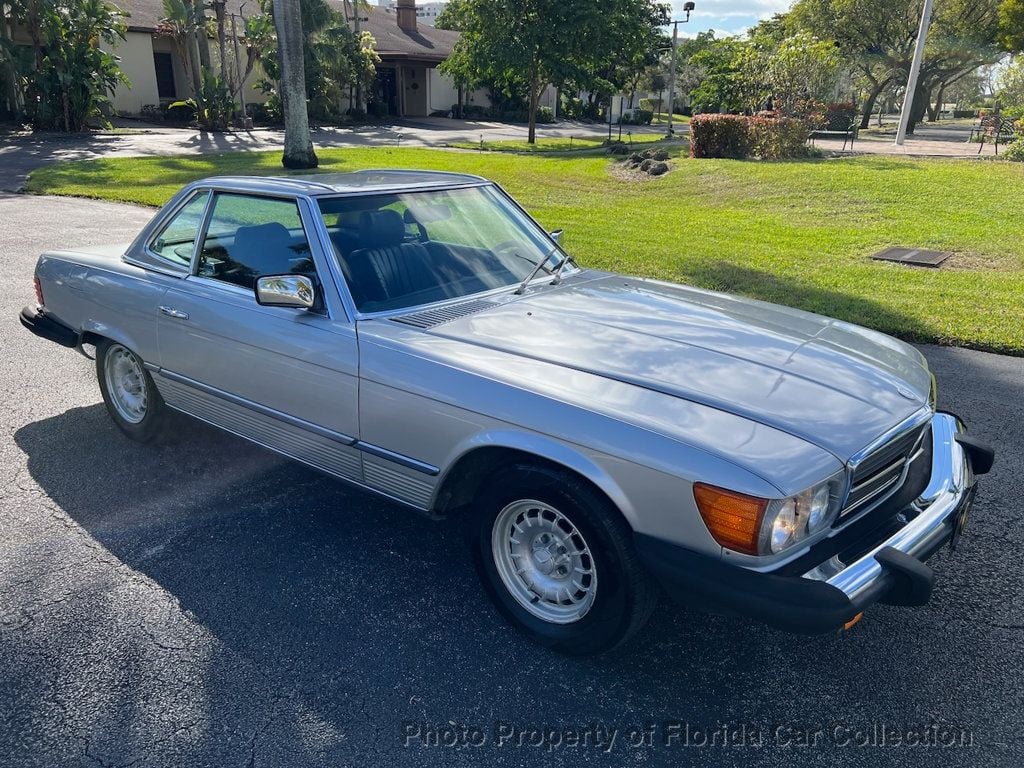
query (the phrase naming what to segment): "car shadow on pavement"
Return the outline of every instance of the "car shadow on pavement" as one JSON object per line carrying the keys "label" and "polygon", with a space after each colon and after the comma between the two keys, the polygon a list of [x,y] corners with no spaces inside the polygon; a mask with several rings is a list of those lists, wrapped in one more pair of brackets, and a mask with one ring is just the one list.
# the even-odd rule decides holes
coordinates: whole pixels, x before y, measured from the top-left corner
{"label": "car shadow on pavement", "polygon": [[[878,606],[873,630],[809,638],[784,634],[742,619],[702,615],[663,601],[647,629],[627,647],[594,659],[569,659],[530,644],[502,623],[476,582],[457,521],[437,523],[182,416],[165,444],[141,447],[119,434],[99,404],[30,423],[15,432],[15,442],[28,457],[28,472],[57,507],[107,553],[172,596],[182,614],[272,690],[349,738],[322,748],[337,758],[356,741],[377,740],[376,749],[415,756],[401,749],[400,728],[404,721],[574,723],[688,719],[704,724],[809,717],[822,721],[873,712],[872,701],[885,700],[887,711],[910,711],[924,675],[906,666],[907,654],[920,653],[931,629],[895,609]],[[220,660],[221,669],[202,670],[202,654],[180,660],[206,676],[206,706],[212,711],[252,697],[252,681],[238,676],[239,663]],[[82,643],[110,630],[100,618],[85,614],[75,628]],[[300,742],[304,725],[296,720],[277,722],[278,740]],[[873,673],[865,676],[865,660],[872,659]]]}

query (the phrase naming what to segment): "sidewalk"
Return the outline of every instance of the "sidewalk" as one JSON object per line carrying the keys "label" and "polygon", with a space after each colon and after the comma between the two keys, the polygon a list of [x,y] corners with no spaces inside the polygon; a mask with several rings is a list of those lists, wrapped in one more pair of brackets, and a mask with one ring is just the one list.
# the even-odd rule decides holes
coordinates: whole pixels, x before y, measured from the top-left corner
{"label": "sidewalk", "polygon": [[[820,139],[815,141],[815,145],[825,151],[835,154],[872,154],[892,156],[933,157],[976,159],[980,157],[991,158],[995,156],[995,146],[987,142],[979,155],[980,144],[969,142],[972,126],[969,122],[922,123],[917,126],[914,134],[908,135],[903,146],[895,145],[895,132],[878,134],[865,132],[857,138],[853,150],[842,151],[843,143],[841,139]],[[999,145],[1001,154],[1005,145]]]}

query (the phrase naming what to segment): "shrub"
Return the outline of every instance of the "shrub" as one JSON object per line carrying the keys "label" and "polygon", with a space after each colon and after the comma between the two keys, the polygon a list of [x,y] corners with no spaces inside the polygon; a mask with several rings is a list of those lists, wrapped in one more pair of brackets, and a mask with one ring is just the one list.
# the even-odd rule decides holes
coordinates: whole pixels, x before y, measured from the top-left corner
{"label": "shrub", "polygon": [[643,109],[635,108],[624,113],[620,121],[622,124],[635,125],[649,125],[653,118],[653,112]]}
{"label": "shrub", "polygon": [[279,101],[265,103],[255,102],[246,104],[246,111],[255,124],[262,125],[281,125],[283,122],[283,115],[279,109],[280,105]]}
{"label": "shrub", "polygon": [[567,119],[576,120],[583,118],[585,115],[586,104],[582,99],[569,97],[563,97],[560,109],[563,117]]}
{"label": "shrub", "polygon": [[195,102],[190,99],[188,100],[171,102],[164,110],[164,119],[169,123],[180,125],[185,125],[194,121],[197,116]]}
{"label": "shrub", "polygon": [[1011,144],[1007,145],[1003,154],[1003,159],[1015,162],[1024,162],[1024,137],[1014,140]]}
{"label": "shrub", "polygon": [[749,119],[748,126],[749,143],[754,154],[765,160],[789,159],[807,156],[807,142],[810,132],[808,124],[801,119],[784,117],[776,118],[757,116]]}
{"label": "shrub", "polygon": [[694,117],[690,124],[690,156],[696,158],[720,158],[743,159],[749,156],[751,149],[747,118],[735,115],[717,114],[705,114]]}
{"label": "shrub", "polygon": [[536,115],[536,123],[555,123],[555,116],[552,108],[545,106],[539,106]]}

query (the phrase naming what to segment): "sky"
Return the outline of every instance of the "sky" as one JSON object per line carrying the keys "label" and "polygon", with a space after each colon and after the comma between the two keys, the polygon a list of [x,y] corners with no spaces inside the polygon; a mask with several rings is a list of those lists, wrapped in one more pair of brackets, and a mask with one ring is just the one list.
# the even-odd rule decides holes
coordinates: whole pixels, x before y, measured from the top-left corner
{"label": "sky", "polygon": [[[694,0],[696,7],[688,24],[681,24],[679,28],[680,34],[693,38],[698,32],[714,29],[719,36],[730,34],[741,34],[760,20],[771,17],[773,14],[787,10],[793,0]],[[686,15],[681,11],[685,0],[672,0],[673,12],[673,19],[683,19]]]}

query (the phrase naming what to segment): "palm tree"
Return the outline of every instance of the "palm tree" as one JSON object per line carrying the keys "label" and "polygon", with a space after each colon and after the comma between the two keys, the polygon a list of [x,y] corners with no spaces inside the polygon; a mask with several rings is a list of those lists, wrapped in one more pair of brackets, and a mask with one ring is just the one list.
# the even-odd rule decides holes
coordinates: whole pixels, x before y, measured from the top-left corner
{"label": "palm tree", "polygon": [[305,83],[303,37],[300,4],[299,0],[273,0],[273,16],[277,33],[281,75],[280,90],[285,126],[285,138],[282,162],[285,168],[309,169],[317,167],[318,162],[310,137]]}

